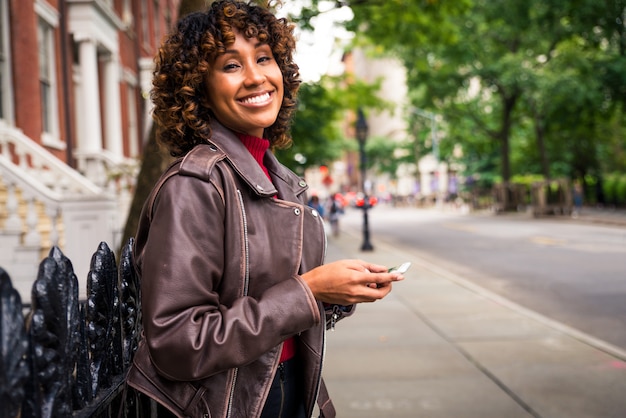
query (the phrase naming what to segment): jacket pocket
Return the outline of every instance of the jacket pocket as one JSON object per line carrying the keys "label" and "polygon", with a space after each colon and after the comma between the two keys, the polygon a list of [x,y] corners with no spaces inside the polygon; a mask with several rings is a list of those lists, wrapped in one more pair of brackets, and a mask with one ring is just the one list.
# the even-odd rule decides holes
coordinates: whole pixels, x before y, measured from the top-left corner
{"label": "jacket pocket", "polygon": [[139,347],[134,357],[132,365],[128,373],[127,380],[128,385],[159,403],[180,418],[211,418],[210,410],[205,398],[207,388],[203,386],[197,387],[187,382],[177,382],[166,379],[160,376],[151,363],[145,342],[141,342]]}

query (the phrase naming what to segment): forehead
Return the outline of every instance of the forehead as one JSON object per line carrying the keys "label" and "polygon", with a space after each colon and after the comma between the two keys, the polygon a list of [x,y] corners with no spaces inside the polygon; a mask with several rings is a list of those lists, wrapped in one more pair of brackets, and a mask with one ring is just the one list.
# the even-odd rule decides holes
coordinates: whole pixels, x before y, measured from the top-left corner
{"label": "forehead", "polygon": [[227,44],[225,44],[225,49],[217,54],[216,58],[219,58],[221,56],[233,54],[238,54],[242,52],[247,49],[252,49],[257,50],[263,48],[269,48],[271,53],[271,48],[267,42],[260,41],[258,38],[254,37],[249,38],[239,33],[237,33],[235,38]]}

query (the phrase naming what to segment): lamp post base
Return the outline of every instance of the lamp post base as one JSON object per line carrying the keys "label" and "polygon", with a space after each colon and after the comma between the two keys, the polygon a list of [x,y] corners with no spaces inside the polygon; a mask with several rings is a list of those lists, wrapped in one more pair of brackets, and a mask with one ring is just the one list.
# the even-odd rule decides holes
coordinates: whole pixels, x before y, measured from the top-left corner
{"label": "lamp post base", "polygon": [[366,195],[363,210],[363,242],[361,246],[361,251],[373,251],[374,248],[370,241],[370,236],[368,216],[368,211],[369,201]]}

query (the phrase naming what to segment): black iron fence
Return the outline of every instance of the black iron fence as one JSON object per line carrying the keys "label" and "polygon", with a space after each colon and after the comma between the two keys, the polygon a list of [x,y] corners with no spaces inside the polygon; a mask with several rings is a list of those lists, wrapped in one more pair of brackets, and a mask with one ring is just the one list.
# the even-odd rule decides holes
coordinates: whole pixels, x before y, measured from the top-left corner
{"label": "black iron fence", "polygon": [[124,379],[140,338],[141,326],[141,307],[138,279],[132,266],[132,239],[122,251],[118,269],[114,254],[105,242],[101,243],[92,257],[87,284],[87,300],[79,301],[78,282],[70,261],[57,247],[53,247],[48,256],[40,264],[38,274],[32,288],[30,307],[23,307],[19,293],[13,288],[9,275],[0,267],[0,418],[118,417],[146,417],[152,415],[153,405],[125,386]]}

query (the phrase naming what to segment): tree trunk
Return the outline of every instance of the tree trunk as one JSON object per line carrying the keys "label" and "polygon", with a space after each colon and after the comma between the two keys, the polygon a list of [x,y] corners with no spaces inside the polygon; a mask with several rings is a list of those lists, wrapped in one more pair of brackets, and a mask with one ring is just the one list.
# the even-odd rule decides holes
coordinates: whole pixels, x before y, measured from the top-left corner
{"label": "tree trunk", "polygon": [[134,236],[136,232],[142,207],[150,192],[164,170],[172,159],[164,148],[158,145],[156,134],[156,127],[153,122],[147,142],[144,148],[143,153],[141,168],[137,178],[135,190],[131,204],[122,239],[120,243],[122,249],[126,244],[130,237]]}
{"label": "tree trunk", "polygon": [[534,123],[536,139],[537,143],[542,171],[542,173],[545,179],[550,179],[549,165],[545,143],[545,129],[542,117],[536,114],[534,118]]}
{"label": "tree trunk", "polygon": [[511,177],[510,166],[510,134],[512,123],[512,114],[519,95],[514,94],[509,97],[502,97],[503,104],[502,115],[502,124],[499,136],[501,147],[501,171],[503,183],[508,183]]}
{"label": "tree trunk", "polygon": [[509,97],[503,95],[502,124],[499,136],[501,147],[501,170],[504,190],[503,197],[503,210],[507,211],[517,207],[517,202],[512,201],[511,197],[512,195],[509,183],[511,175],[510,168],[510,134],[512,122],[512,115],[518,96],[517,92]]}

